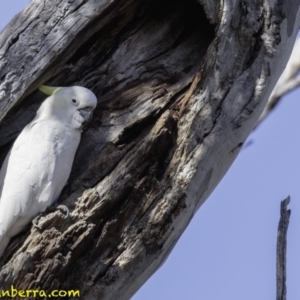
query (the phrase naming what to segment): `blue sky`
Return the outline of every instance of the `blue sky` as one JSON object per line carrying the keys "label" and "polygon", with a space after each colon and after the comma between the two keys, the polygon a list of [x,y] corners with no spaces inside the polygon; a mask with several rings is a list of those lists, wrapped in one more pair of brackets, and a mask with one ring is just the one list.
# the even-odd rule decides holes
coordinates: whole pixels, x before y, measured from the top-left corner
{"label": "blue sky", "polygon": [[[279,214],[280,201],[290,194],[292,214],[288,233],[287,270],[287,281],[288,299],[300,299],[299,279],[300,275],[300,262],[299,258],[300,248],[300,186],[299,182],[300,176],[299,160],[300,148],[299,138],[300,119],[299,114],[300,110],[299,89],[285,97],[280,105],[256,131],[249,138],[254,143],[242,151],[222,181],[207,201],[198,212],[184,233],[166,262],[133,297],[134,300],[191,300],[195,299],[216,300],[226,299],[235,300],[256,300],[275,299],[275,290],[276,239]],[[16,12],[22,9],[30,1],[26,0],[1,0],[0,7],[0,29],[4,27]]]}

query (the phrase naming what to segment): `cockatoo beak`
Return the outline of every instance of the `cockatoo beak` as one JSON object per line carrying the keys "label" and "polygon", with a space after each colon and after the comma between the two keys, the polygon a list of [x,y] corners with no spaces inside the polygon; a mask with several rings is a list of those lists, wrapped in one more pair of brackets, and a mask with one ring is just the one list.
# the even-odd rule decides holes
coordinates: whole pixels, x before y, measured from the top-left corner
{"label": "cockatoo beak", "polygon": [[62,88],[60,87],[52,87],[44,85],[42,85],[39,89],[40,91],[49,96],[53,95],[54,94],[59,90]]}
{"label": "cockatoo beak", "polygon": [[93,108],[89,107],[80,109],[79,110],[80,115],[84,118],[84,123],[83,121],[81,129],[84,130],[85,130],[90,122],[91,122],[93,114]]}

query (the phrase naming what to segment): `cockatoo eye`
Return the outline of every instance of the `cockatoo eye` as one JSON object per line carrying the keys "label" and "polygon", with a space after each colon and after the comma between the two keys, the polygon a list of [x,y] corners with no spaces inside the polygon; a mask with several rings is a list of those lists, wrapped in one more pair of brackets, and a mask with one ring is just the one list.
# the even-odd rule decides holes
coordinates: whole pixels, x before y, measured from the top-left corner
{"label": "cockatoo eye", "polygon": [[76,106],[78,106],[79,102],[75,99],[72,99],[72,104]]}

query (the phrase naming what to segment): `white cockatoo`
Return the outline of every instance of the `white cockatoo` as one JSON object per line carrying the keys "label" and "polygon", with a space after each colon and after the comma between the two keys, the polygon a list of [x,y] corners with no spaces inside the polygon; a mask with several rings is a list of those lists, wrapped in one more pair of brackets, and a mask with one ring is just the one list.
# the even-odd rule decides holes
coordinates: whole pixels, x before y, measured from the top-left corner
{"label": "white cockatoo", "polygon": [[57,88],[42,86],[40,90],[50,96],[41,105],[34,120],[25,127],[14,143],[3,164],[0,173],[0,257],[6,247],[10,238],[22,231],[27,224],[36,216],[57,200],[70,175],[75,153],[79,144],[82,132],[86,125],[91,119],[93,110],[97,103],[97,98],[90,90],[78,86]]}

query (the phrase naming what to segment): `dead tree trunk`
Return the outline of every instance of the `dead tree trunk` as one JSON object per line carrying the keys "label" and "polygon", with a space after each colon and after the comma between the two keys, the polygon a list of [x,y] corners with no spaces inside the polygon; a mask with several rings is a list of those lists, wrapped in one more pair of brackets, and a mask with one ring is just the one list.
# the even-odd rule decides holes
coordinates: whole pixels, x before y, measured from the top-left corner
{"label": "dead tree trunk", "polygon": [[44,1],[34,0],[23,12],[16,16],[0,35],[0,111],[1,122],[0,135],[0,154],[4,157],[18,133],[33,117],[44,96],[35,90],[42,84],[63,86],[76,85],[86,86],[95,92],[99,101],[93,123],[83,136],[68,185],[59,200],[71,208],[71,218],[62,219],[59,212],[50,213],[41,219],[42,231],[31,228],[13,239],[1,260],[0,285],[4,289],[12,284],[19,289],[33,288],[54,289],[81,289],[82,299],[129,299],[165,260],[196,211],[207,198],[231,165],[248,135],[256,123],[289,57],[299,26],[299,0],[226,0],[222,1],[194,0],[94,0]]}

